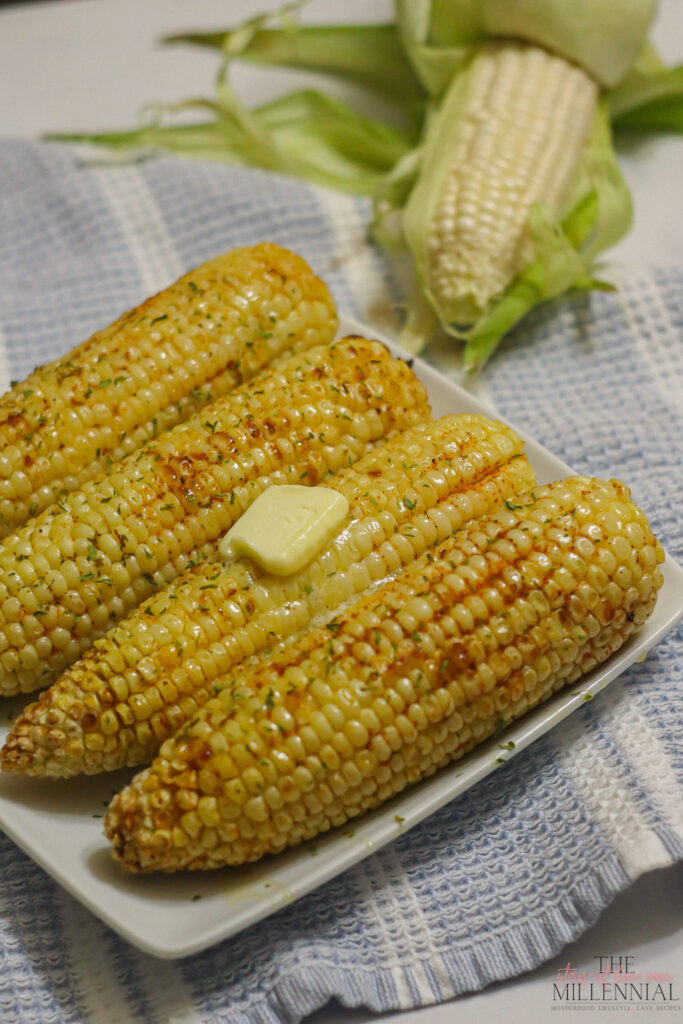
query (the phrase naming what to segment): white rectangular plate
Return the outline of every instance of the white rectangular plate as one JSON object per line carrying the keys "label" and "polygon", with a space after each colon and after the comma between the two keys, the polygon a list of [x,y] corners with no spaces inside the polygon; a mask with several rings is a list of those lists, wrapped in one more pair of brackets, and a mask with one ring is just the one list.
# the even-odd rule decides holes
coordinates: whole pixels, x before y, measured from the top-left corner
{"label": "white rectangular plate", "polygon": [[[664,566],[664,582],[654,614],[619,653],[566,692],[562,692],[459,761],[393,799],[389,804],[353,822],[353,831],[341,828],[316,842],[313,858],[310,844],[246,868],[164,877],[125,877],[111,858],[100,820],[111,795],[131,777],[133,772],[57,782],[43,782],[6,776],[0,777],[0,826],[29,855],[90,910],[131,943],[156,956],[170,959],[191,955],[241,931],[329,880],[414,826],[497,768],[504,756],[507,760],[553,727],[647,652],[683,616],[683,569],[668,555]],[[493,412],[482,403],[416,358],[413,368],[427,387],[435,417],[454,412]],[[525,436],[527,453],[541,483],[571,474],[569,467],[532,439]],[[342,332],[378,336],[359,323],[344,317]],[[0,728],[0,742],[9,730],[5,723]],[[513,751],[500,748],[512,741]],[[398,355],[399,348],[387,342]]]}

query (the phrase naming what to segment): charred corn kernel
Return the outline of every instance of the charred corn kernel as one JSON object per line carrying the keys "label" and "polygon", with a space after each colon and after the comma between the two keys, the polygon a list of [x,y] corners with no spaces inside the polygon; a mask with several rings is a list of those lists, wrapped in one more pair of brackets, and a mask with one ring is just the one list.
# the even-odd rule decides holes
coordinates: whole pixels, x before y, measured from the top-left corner
{"label": "charred corn kernel", "polygon": [[[217,541],[254,499],[270,484],[295,482],[313,485],[324,480],[341,449],[347,466],[390,431],[401,430],[424,419],[428,413],[425,391],[405,362],[392,358],[381,344],[354,338],[291,356],[129,456],[106,477],[68,495],[0,544],[0,634],[16,647],[38,642],[35,635],[25,636],[24,611],[6,603],[28,585],[40,603],[33,616],[50,645],[39,672],[4,662],[0,677],[0,693],[26,692],[47,685],[114,623],[188,567],[216,551]],[[51,589],[47,554],[56,548],[70,552],[59,571],[70,588],[62,597]],[[100,542],[102,535],[114,536],[118,545],[114,562]],[[171,510],[175,522],[171,532],[163,529],[159,516]],[[182,649],[183,617],[171,642]],[[139,661],[140,651],[132,647],[127,660]]]}
{"label": "charred corn kernel", "polygon": [[[414,427],[374,450],[324,484],[346,499],[349,509],[343,528],[313,561],[288,579],[266,576],[255,564],[209,561],[184,574],[177,582],[147,601],[39,698],[15,723],[0,758],[5,769],[39,775],[69,775],[80,771],[93,772],[150,762],[163,738],[181,725],[212,693],[216,680],[249,655],[333,618],[337,609],[369,587],[373,578],[386,578],[476,516],[484,514],[534,483],[534,474],[523,452],[523,442],[510,428],[480,416],[450,416]],[[91,757],[81,739],[100,728],[99,718],[119,701],[133,702],[159,694],[160,717],[153,744],[140,748],[122,718],[117,745],[108,747],[102,759]],[[417,596],[406,605],[412,629],[429,619],[431,605]],[[398,644],[403,634],[397,621],[383,624],[385,635]],[[188,675],[192,682],[182,709],[177,697]],[[321,682],[315,690],[323,706],[331,696]],[[305,675],[290,669],[291,683],[303,686]],[[326,743],[332,738],[317,718],[316,730]],[[356,655],[372,657],[372,646],[359,644]],[[358,625],[360,638],[372,627],[373,618]],[[276,726],[286,728],[290,720],[282,710]],[[334,717],[330,726],[337,731],[344,723]],[[69,750],[57,738],[70,736]]]}
{"label": "charred corn kernel", "polygon": [[58,360],[41,367],[0,399],[0,539],[57,500],[62,492],[73,490],[107,471],[111,465],[250,378],[283,353],[331,342],[337,323],[333,301],[326,286],[297,255],[270,243],[231,251],[200,266]]}
{"label": "charred corn kernel", "polygon": [[474,59],[464,81],[465,93],[445,144],[449,148],[448,167],[431,223],[428,259],[428,284],[443,312],[443,318],[459,325],[476,320],[504,291],[529,260],[531,252],[528,225],[529,211],[535,202],[546,202],[553,212],[559,212],[574,179],[597,105],[598,86],[583,69],[539,47],[507,40],[486,45]]}
{"label": "charred corn kernel", "polygon": [[[156,760],[114,799],[106,816],[105,830],[124,869],[133,871],[203,869],[243,863],[294,845],[379,804],[462,754],[609,656],[621,646],[653,608],[662,577],[658,566],[664,555],[642,511],[632,504],[624,485],[577,476],[521,495],[509,509],[473,523],[415,562],[392,581],[364,597],[338,617],[332,644],[324,627],[284,647],[265,660],[254,659],[231,672],[221,693],[209,700],[180,733],[165,742]],[[568,610],[572,594],[563,593],[556,609],[534,612],[537,629],[527,630],[524,619],[538,584],[525,582],[525,567],[535,551],[548,557],[540,573],[540,583],[571,558],[576,591],[613,536],[627,541],[618,562],[652,584],[649,598],[625,590],[596,635],[590,639]],[[241,750],[243,777],[263,756],[272,763],[284,755],[286,768],[272,784],[277,791],[255,808],[246,807],[236,779],[226,784],[214,766],[210,743],[213,735],[225,736],[228,756]],[[218,803],[221,821],[210,828],[184,828],[179,790],[189,788],[203,796],[201,786],[185,784],[200,769]],[[311,761],[300,736],[322,714],[330,723],[336,756],[315,758],[317,771],[301,775]],[[505,609],[459,626],[455,612],[472,596],[492,588],[501,592]],[[421,625],[392,644],[381,624],[398,621],[403,607],[421,603]],[[374,653],[357,657],[357,624],[371,610],[381,628],[366,627],[362,640]],[[270,727],[278,710],[285,709],[296,724],[285,733]],[[424,649],[430,626],[440,628],[444,638],[435,650]],[[168,829],[183,827],[188,840],[180,849],[169,841]],[[588,557],[575,558],[581,539],[590,531],[593,548]],[[376,709],[381,731],[374,737],[363,712]],[[480,677],[482,644],[495,677]],[[532,550],[513,541],[522,526],[531,536]],[[513,636],[498,640],[497,627],[510,618]],[[279,792],[289,812],[283,820],[273,811]],[[588,518],[579,523],[572,514],[580,501],[588,510]],[[164,812],[157,813],[151,795],[164,793]],[[615,513],[594,529],[603,506]],[[639,525],[638,540],[628,540],[630,523]],[[640,555],[648,550],[652,568],[642,568]],[[368,758],[374,752],[383,765],[381,773]],[[259,738],[259,754],[250,754],[252,738]],[[325,704],[316,691],[323,681],[325,693]]]}

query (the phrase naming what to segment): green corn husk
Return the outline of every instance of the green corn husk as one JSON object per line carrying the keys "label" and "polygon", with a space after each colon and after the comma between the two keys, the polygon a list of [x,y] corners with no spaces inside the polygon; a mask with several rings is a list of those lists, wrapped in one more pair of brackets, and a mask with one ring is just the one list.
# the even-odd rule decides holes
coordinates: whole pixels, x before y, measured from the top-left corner
{"label": "green corn husk", "polygon": [[260,65],[285,67],[328,74],[377,91],[406,106],[413,102],[417,105],[423,98],[424,92],[402,48],[396,27],[393,23],[343,26],[300,26],[290,17],[281,28],[266,28],[269,20],[263,15],[234,30],[206,33],[182,33],[164,37],[161,42],[172,45],[189,44],[217,50],[226,56]]}
{"label": "green corn husk", "polygon": [[[216,102],[192,100],[173,106],[155,108],[155,118],[151,123],[129,131],[46,135],[47,139],[97,145],[121,155],[142,155],[149,152],[161,151],[275,171],[353,194],[373,196],[386,190],[386,175],[412,148],[414,141],[408,133],[371,119],[362,117],[342,102],[315,90],[301,90],[247,112],[225,83]],[[167,123],[174,114],[199,110],[213,114],[212,119],[192,124]]]}
{"label": "green corn husk", "polygon": [[492,37],[512,37],[542,46],[580,65],[604,86],[615,86],[627,74],[641,48],[655,13],[656,0],[544,0],[396,0],[397,20],[404,48],[420,80],[431,94],[440,95],[474,49]]}
{"label": "green corn husk", "polygon": [[614,130],[621,132],[634,132],[641,133],[662,132],[683,133],[683,65],[670,68],[663,62],[652,45],[648,43],[642,49],[632,69],[619,85],[607,93]]}

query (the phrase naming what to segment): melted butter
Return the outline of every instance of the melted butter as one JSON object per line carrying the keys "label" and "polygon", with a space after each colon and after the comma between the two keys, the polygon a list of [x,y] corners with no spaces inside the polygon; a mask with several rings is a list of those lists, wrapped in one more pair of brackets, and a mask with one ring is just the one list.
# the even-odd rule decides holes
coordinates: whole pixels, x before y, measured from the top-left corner
{"label": "melted butter", "polygon": [[267,572],[279,576],[292,575],[311,561],[336,533],[345,521],[349,510],[348,499],[338,492],[324,487],[306,487],[299,485],[274,485],[262,492],[225,535],[219,546],[220,555],[229,560],[246,554]]}

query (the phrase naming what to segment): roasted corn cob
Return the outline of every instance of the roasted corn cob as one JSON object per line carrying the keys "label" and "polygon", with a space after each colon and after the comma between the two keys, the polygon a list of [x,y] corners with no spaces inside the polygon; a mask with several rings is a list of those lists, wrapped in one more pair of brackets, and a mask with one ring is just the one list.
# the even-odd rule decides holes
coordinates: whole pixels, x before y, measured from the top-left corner
{"label": "roasted corn cob", "polygon": [[287,350],[305,349],[332,341],[336,328],[336,313],[328,289],[300,257],[276,245],[264,244],[229,252],[200,266],[58,360],[41,367],[0,399],[0,539],[54,502],[62,492],[77,489],[156,436],[251,377]]}
{"label": "roasted corn cob", "polygon": [[318,483],[328,474],[357,459],[372,444],[392,430],[401,430],[427,417],[426,392],[406,363],[392,358],[381,344],[353,338],[291,356],[126,458],[108,476],[87,484],[44,512],[0,544],[0,692],[7,695],[47,685],[130,610],[193,563],[215,551],[215,542],[264,488],[274,482]]}
{"label": "roasted corn cob", "polygon": [[412,428],[364,456],[325,484],[348,498],[349,514],[339,534],[305,568],[285,579],[268,576],[249,560],[227,565],[212,559],[186,572],[162,592],[140,605],[131,616],[103,638],[17,719],[0,754],[3,769],[32,775],[65,776],[149,763],[166,737],[178,730],[211,695],[216,678],[253,653],[326,621],[345,603],[396,572],[474,517],[484,515],[535,483],[534,473],[523,452],[523,442],[509,427],[477,415],[450,416]]}
{"label": "roasted corn cob", "polygon": [[526,493],[491,518],[476,521],[415,562],[396,579],[363,598],[328,625],[289,645],[263,662],[253,658],[222,679],[223,687],[178,734],[165,742],[157,759],[112,801],[105,822],[106,832],[123,867],[134,872],[237,865],[297,844],[370,809],[459,756],[608,657],[651,614],[661,582],[662,551],[642,511],[635,506],[623,484],[576,477]]}
{"label": "roasted corn cob", "polygon": [[[537,46],[513,41],[487,43],[479,52],[448,103],[453,108],[442,118],[438,149],[439,182],[431,181],[426,283],[443,321],[465,325],[477,320],[499,297],[530,259],[529,211],[535,202],[544,202],[558,214],[573,182],[596,109],[598,86],[583,69]],[[412,234],[412,214],[407,210],[406,232]]]}

